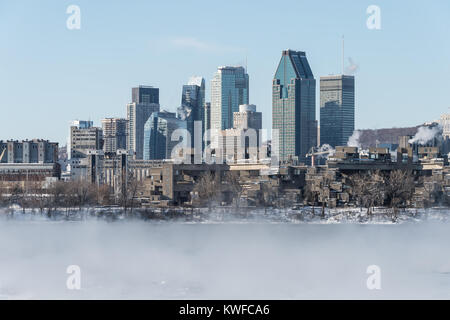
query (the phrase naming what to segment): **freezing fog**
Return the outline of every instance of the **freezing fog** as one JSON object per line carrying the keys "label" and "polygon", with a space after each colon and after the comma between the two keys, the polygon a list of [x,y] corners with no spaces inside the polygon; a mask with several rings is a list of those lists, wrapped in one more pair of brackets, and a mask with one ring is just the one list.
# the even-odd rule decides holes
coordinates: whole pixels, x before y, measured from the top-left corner
{"label": "freezing fog", "polygon": [[[427,222],[395,224],[227,223],[201,223],[122,221],[63,221],[0,219],[0,299],[274,299],[337,299],[450,298],[450,225],[445,222]],[[81,290],[69,290],[66,285],[69,274],[65,272],[70,264],[80,266]],[[367,269],[371,265],[379,265],[381,290],[368,290],[366,283],[368,278]]]}

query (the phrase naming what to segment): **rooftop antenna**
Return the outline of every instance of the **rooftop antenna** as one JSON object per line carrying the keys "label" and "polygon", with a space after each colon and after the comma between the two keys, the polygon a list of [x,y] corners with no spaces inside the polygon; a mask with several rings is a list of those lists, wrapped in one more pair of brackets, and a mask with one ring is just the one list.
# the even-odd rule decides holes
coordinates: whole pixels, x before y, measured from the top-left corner
{"label": "rooftop antenna", "polygon": [[345,69],[345,42],[344,35],[342,35],[342,75],[344,75]]}
{"label": "rooftop antenna", "polygon": [[248,73],[248,69],[247,58],[247,50],[246,50],[245,65],[245,69],[246,73]]}

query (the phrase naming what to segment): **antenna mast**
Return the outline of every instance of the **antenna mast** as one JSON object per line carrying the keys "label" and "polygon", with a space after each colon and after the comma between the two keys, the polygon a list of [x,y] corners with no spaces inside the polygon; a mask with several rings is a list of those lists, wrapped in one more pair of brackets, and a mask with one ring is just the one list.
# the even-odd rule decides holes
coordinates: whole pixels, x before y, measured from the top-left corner
{"label": "antenna mast", "polygon": [[342,35],[342,75],[344,75],[345,69],[345,44],[344,35]]}

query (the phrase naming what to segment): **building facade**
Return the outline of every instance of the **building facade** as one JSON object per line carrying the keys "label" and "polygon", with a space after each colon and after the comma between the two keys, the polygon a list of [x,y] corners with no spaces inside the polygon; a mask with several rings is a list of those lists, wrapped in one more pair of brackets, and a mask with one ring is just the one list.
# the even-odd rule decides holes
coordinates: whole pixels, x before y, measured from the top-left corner
{"label": "building facade", "polygon": [[205,102],[204,107],[204,118],[205,132],[203,138],[204,143],[204,147],[208,146],[210,140],[211,120],[211,103],[209,102]]}
{"label": "building facade", "polygon": [[92,121],[81,121],[77,120],[73,121],[70,127],[69,150],[69,159],[76,158],[86,158],[88,151],[97,150],[102,149],[103,145],[103,133],[102,129],[98,127],[94,127]]}
{"label": "building facade", "polygon": [[343,146],[347,145],[348,139],[352,135],[355,128],[355,80],[354,76],[346,75],[337,75],[333,76],[320,77],[320,140],[321,144],[328,144],[334,148],[337,146]]}
{"label": "building facade", "polygon": [[304,52],[298,51],[286,50],[282,52],[282,56],[277,69],[273,80],[272,93],[272,117],[273,129],[278,131],[278,135],[279,157],[282,162],[297,158],[299,161],[306,161],[306,155],[317,143],[317,125],[315,107],[315,94],[316,82]]}
{"label": "building facade", "polygon": [[216,160],[219,163],[227,162],[228,163],[235,163],[244,160],[255,162],[259,159],[267,157],[264,154],[266,150],[262,150],[261,145],[262,113],[256,111],[256,105],[239,105],[239,112],[233,112],[233,128],[220,131],[219,138],[219,148],[216,149]]}
{"label": "building facade", "polygon": [[[187,126],[186,125],[186,121],[183,121],[177,118],[175,113],[164,111],[160,112],[154,112],[147,121],[144,128],[144,141],[143,150],[144,160],[170,159],[174,147],[182,141],[186,141],[187,138],[186,133]],[[183,129],[184,131],[179,133],[183,135],[179,141],[172,141],[172,135],[176,129]]]}
{"label": "building facade", "polygon": [[144,131],[144,127],[151,114],[160,110],[159,99],[159,90],[160,89],[146,86],[140,86],[136,88],[132,88],[132,102],[127,105],[128,134],[127,145],[127,150],[131,151],[134,159],[143,159]]}
{"label": "building facade", "polygon": [[262,113],[256,111],[256,105],[251,105],[245,104],[239,106],[239,112],[233,112],[233,128],[240,129],[247,129],[251,128],[257,130],[262,130]]}
{"label": "building facade", "polygon": [[249,103],[249,77],[244,68],[242,67],[230,67],[219,67],[211,82],[211,130],[225,130],[233,127],[233,113],[239,111],[239,105]]}
{"label": "building facade", "polygon": [[54,163],[58,162],[58,143],[49,142],[48,140],[44,140],[34,139],[35,140],[12,141],[14,140],[6,141],[0,141],[0,163]]}
{"label": "building facade", "polygon": [[150,86],[146,86],[140,85],[140,86],[132,88],[132,103],[143,104],[153,104],[151,103],[159,104],[159,88],[157,88]]}
{"label": "building facade", "polygon": [[201,77],[191,77],[187,85],[183,85],[182,91],[181,106],[177,109],[178,118],[186,122],[187,129],[190,135],[190,144],[191,148],[196,147],[195,143],[196,137],[201,143],[198,147],[203,149],[203,136],[206,128],[205,123],[204,104],[205,106],[205,80]]}
{"label": "building facade", "polygon": [[107,118],[102,120],[102,126],[104,143],[103,144],[103,148],[104,152],[109,153],[114,153],[120,149],[126,149],[127,135],[127,120],[120,118]]}
{"label": "building facade", "polygon": [[27,140],[19,141],[15,140],[5,141],[0,141],[0,193],[11,193],[13,189],[17,190],[17,187],[22,188],[22,191],[28,191],[35,187],[40,188],[47,183],[55,181],[59,179],[61,175],[61,168],[58,162],[58,143],[50,142],[47,140],[33,139],[35,140]]}

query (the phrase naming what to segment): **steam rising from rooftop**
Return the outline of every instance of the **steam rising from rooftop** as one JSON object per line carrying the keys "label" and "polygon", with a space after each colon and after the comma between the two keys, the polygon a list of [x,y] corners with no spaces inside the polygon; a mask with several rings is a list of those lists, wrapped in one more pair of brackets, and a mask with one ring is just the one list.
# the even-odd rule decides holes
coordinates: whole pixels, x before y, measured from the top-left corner
{"label": "steam rising from rooftop", "polygon": [[442,134],[443,130],[442,126],[437,124],[438,125],[429,126],[425,126],[419,127],[419,128],[413,138],[408,141],[411,144],[416,143],[422,145],[424,145],[435,138],[440,138]]}
{"label": "steam rising from rooftop", "polygon": [[347,146],[352,147],[356,147],[361,148],[361,145],[359,141],[361,134],[362,133],[358,130],[355,130],[352,135],[351,137],[350,135],[348,142],[347,141]]}

